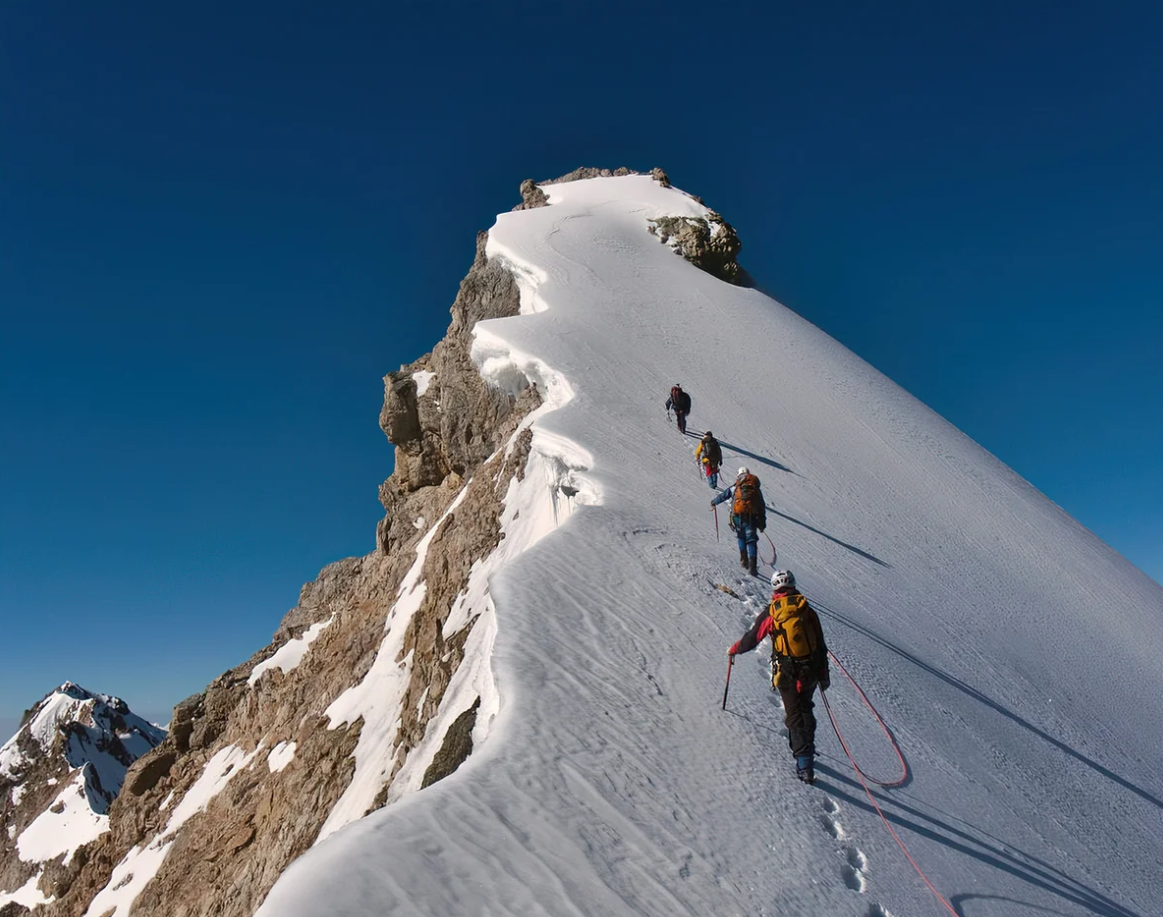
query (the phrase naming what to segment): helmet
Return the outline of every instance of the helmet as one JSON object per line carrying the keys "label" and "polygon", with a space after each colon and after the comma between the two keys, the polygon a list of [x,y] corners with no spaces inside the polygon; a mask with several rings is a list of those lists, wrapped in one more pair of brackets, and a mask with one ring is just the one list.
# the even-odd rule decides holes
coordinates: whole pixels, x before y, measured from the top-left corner
{"label": "helmet", "polygon": [[795,579],[793,574],[787,570],[777,570],[773,572],[771,579],[773,590],[777,591],[791,589],[795,588]]}
{"label": "helmet", "polygon": [[743,466],[738,469],[737,478],[741,477],[750,473],[748,468],[745,466]]}
{"label": "helmet", "polygon": [[713,433],[709,430],[707,430],[704,435],[704,439],[711,438],[713,438]]}

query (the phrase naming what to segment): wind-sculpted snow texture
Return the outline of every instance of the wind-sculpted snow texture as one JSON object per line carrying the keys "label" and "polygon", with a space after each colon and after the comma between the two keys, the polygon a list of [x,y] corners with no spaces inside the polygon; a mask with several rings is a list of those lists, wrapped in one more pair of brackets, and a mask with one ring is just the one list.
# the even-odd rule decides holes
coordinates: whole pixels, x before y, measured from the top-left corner
{"label": "wind-sculpted snow texture", "polygon": [[[498,217],[487,252],[519,271],[522,314],[477,325],[482,363],[508,351],[515,366],[551,368],[573,395],[533,415],[534,444],[556,444],[562,467],[584,466],[590,505],[492,574],[490,640],[499,711],[484,742],[454,776],[338,830],[288,869],[259,912],[263,917],[405,914],[903,917],[944,912],[874,814],[821,711],[819,786],[803,787],[794,778],[763,648],[736,664],[727,712],[720,710],[727,648],[760,608],[761,585],[740,577],[726,524],[717,545],[707,490],[693,460],[694,439],[681,437],[663,413],[662,402],[675,381],[693,394],[692,431],[711,427],[722,440],[729,471],[744,463],[760,476],[769,507],[767,533],[821,612],[831,646],[869,694],[904,749],[911,773],[903,788],[877,792],[886,814],[926,874],[962,915],[1046,914],[1151,917],[1159,913],[1163,851],[1163,590],[966,437],[819,330],[755,290],[727,285],[677,257],[647,231],[652,217],[706,215],[700,203],[642,176],[544,185],[550,205]],[[855,692],[838,678],[829,695],[851,747],[868,772],[890,778],[897,759]],[[495,384],[505,384],[504,360],[491,364]]]}

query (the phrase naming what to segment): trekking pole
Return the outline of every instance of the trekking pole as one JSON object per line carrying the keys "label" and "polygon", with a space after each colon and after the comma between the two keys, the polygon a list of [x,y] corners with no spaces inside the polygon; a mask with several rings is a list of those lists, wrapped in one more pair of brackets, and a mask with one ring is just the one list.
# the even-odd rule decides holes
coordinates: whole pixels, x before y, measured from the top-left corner
{"label": "trekking pole", "polygon": [[727,675],[722,704],[722,709],[726,710],[726,705],[729,687],[729,683],[734,660],[734,656],[729,654],[729,659]]}
{"label": "trekking pole", "polygon": [[719,543],[719,525],[717,515],[717,506],[712,505],[712,510],[714,515],[716,536],[716,542]]}

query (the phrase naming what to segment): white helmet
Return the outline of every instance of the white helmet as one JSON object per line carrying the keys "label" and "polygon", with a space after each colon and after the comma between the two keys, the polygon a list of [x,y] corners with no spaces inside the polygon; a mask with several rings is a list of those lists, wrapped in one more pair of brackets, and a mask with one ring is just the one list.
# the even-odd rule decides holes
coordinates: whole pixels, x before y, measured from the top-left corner
{"label": "white helmet", "polygon": [[795,588],[795,579],[791,571],[785,570],[775,570],[772,575],[771,580],[773,591],[783,591]]}
{"label": "white helmet", "polygon": [[745,466],[743,466],[738,469],[737,478],[747,475],[750,473],[748,468]]}

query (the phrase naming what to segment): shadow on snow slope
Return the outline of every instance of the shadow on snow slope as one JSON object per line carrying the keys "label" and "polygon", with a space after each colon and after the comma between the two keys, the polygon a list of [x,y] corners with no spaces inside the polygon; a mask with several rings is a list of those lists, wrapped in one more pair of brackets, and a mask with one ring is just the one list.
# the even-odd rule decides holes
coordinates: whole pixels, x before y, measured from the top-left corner
{"label": "shadow on snow slope", "polygon": [[[792,469],[775,460],[748,450],[742,447],[720,439],[719,443],[724,452],[729,451],[744,456],[780,471],[792,474],[797,474]],[[700,440],[706,433],[689,430],[684,435]]]}
{"label": "shadow on snow slope", "polygon": [[838,621],[956,689],[1036,736],[1111,781],[1159,809],[1163,809],[1163,801],[1059,740],[965,682],[920,659],[867,627],[811,598],[812,605],[822,614]]}
{"label": "shadow on snow slope", "polygon": [[891,567],[891,565],[870,553],[834,537],[816,528],[769,505],[765,505],[766,510],[786,520],[802,527],[852,552],[883,567]]}
{"label": "shadow on snow slope", "polygon": [[[969,832],[900,801],[896,794],[885,793],[879,800],[885,816],[893,824],[985,864],[1006,872],[1038,888],[1056,895],[1101,917],[1145,917],[1112,900],[1100,892],[1069,876],[1044,860],[1020,850],[1011,843],[997,838],[974,825],[962,822],[993,843],[975,837]],[[830,795],[866,812],[875,819],[877,813],[867,799],[860,784],[826,764],[818,762],[816,768],[821,784]],[[962,894],[952,896],[950,900],[960,914],[965,915],[963,904],[979,895]],[[843,784],[855,791],[848,793],[836,785]],[[1037,910],[1043,909],[1035,905],[1024,905]],[[893,806],[901,812],[890,811]]]}

